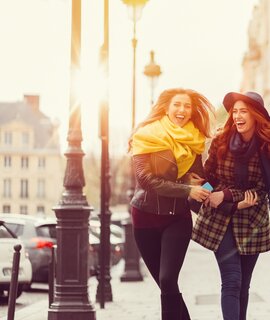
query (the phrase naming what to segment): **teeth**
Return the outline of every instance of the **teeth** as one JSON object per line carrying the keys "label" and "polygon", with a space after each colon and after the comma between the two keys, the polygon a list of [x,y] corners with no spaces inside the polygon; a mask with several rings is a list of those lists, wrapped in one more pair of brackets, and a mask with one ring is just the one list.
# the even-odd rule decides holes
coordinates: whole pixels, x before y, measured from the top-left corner
{"label": "teeth", "polygon": [[176,118],[184,119],[184,116],[180,115],[176,115]]}

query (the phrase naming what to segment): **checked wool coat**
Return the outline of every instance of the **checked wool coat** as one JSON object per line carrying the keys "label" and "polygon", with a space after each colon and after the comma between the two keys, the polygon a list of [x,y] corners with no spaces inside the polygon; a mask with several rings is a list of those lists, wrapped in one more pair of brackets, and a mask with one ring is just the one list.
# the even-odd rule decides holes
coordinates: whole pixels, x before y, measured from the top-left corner
{"label": "checked wool coat", "polygon": [[[231,221],[238,251],[242,255],[256,254],[270,250],[270,236],[269,213],[269,201],[267,193],[267,189],[262,172],[260,163],[259,152],[257,152],[249,159],[248,170],[248,189],[258,194],[258,204],[245,209],[237,210],[231,215],[224,212],[221,209],[202,206],[197,216],[192,235],[192,239],[207,248],[213,251],[217,250],[229,223]],[[218,138],[213,139],[208,153],[208,157],[205,163],[205,172],[207,180],[213,185],[215,191],[220,191],[228,188],[232,195],[232,202],[238,202],[244,199],[244,194],[245,190],[236,189],[234,185],[234,160],[232,155],[229,151],[221,160],[217,160],[217,146],[216,142]],[[228,203],[228,208],[231,208],[232,203]]]}

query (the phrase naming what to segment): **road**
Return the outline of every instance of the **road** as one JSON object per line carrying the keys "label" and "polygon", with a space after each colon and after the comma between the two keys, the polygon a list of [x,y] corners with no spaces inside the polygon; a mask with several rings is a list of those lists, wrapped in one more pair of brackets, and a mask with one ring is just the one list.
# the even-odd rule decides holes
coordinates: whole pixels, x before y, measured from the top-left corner
{"label": "road", "polygon": [[[44,283],[32,283],[30,291],[24,292],[22,294],[16,301],[15,312],[15,316],[17,311],[26,307],[32,304],[41,300],[48,299],[48,284]],[[95,301],[96,290],[97,286],[97,280],[95,276],[89,278],[89,293],[91,301]],[[124,263],[123,258],[119,263],[111,268],[111,276],[115,276],[119,278],[119,275],[122,271],[124,267]],[[8,301],[4,302],[0,302],[0,318],[7,316],[8,310]]]}
{"label": "road", "polygon": [[[16,301],[16,307],[15,311],[16,311],[23,308],[28,306],[42,299],[42,300],[47,297],[48,297],[48,285],[46,284],[37,283],[33,283],[30,291],[24,292],[22,294]],[[5,302],[1,302],[0,305],[0,318],[6,316],[8,311],[8,305],[7,301]]]}

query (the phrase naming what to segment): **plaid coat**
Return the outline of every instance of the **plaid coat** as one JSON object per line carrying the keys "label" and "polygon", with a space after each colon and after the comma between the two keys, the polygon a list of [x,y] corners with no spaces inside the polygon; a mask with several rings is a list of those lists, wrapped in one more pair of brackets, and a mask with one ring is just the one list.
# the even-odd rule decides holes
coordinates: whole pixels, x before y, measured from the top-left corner
{"label": "plaid coat", "polygon": [[[192,239],[207,248],[213,251],[217,250],[229,223],[231,221],[238,251],[242,255],[254,254],[264,252],[270,250],[270,236],[269,213],[269,201],[267,193],[267,189],[262,174],[260,163],[259,153],[257,152],[249,159],[248,170],[248,189],[258,192],[258,204],[254,206],[245,209],[237,210],[231,215],[225,215],[220,209],[202,206],[198,214],[193,230]],[[244,190],[234,188],[234,163],[232,154],[229,152],[220,160],[216,160],[217,148],[216,139],[213,140],[208,153],[208,157],[205,163],[205,173],[208,180],[214,187],[214,191],[219,191],[227,188],[231,191],[233,202],[238,202],[244,199]]]}

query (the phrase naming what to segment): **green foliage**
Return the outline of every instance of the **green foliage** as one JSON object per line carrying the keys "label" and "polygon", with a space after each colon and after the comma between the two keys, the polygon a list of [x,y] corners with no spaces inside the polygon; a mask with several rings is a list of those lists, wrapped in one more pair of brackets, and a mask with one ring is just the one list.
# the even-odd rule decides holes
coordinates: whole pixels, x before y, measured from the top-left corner
{"label": "green foliage", "polygon": [[216,127],[218,128],[223,126],[224,125],[226,120],[227,120],[228,113],[227,112],[223,105],[221,105],[217,108],[216,113],[216,119],[217,123]]}
{"label": "green foliage", "polygon": [[[127,196],[127,192],[129,188],[130,182],[130,159],[128,155],[124,155],[120,157],[110,159],[110,166],[109,170],[110,178],[110,185],[111,193],[109,201],[111,207],[120,204],[127,204],[129,200]],[[101,175],[101,161],[100,157],[93,153],[84,156],[84,168],[85,184],[84,192],[90,205],[96,209],[100,208],[100,191],[101,183],[100,179]]]}

